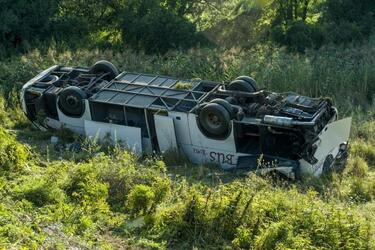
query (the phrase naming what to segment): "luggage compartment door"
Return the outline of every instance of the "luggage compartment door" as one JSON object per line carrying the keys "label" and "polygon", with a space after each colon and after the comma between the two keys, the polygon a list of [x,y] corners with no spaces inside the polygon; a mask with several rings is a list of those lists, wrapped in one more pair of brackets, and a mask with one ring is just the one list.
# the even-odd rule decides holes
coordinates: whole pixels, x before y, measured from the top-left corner
{"label": "luggage compartment door", "polygon": [[155,126],[155,127],[158,143],[160,151],[163,152],[170,150],[177,150],[177,144],[173,118],[167,116],[155,115],[154,114]]}
{"label": "luggage compartment door", "polygon": [[136,154],[142,154],[142,145],[141,128],[105,123],[86,120],[84,122],[85,133],[88,138],[103,140],[110,139],[110,141],[114,143],[118,143],[123,146],[127,148]]}

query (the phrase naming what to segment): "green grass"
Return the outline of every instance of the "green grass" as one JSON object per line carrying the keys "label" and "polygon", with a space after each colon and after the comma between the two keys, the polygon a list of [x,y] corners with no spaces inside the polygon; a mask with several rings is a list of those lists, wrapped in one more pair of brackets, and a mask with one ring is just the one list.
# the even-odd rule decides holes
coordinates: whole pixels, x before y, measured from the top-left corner
{"label": "green grass", "polygon": [[[22,56],[16,56],[0,62],[0,87],[2,94],[0,107],[0,248],[39,248],[64,249],[70,247],[115,249],[119,248],[174,249],[206,248],[217,249],[373,249],[375,245],[375,126],[373,101],[375,90],[375,45],[368,44],[357,48],[340,49],[326,48],[319,51],[310,51],[303,55],[288,54],[284,50],[272,47],[261,46],[248,51],[234,49],[225,51],[202,49],[191,50],[187,53],[171,52],[165,56],[148,56],[127,51],[120,53],[109,51],[58,51],[52,48],[43,52],[36,50]],[[239,75],[250,75],[256,78],[260,86],[277,91],[294,91],[313,96],[330,96],[338,106],[342,116],[354,115],[354,122],[351,137],[351,153],[346,168],[341,172],[322,178],[310,178],[300,182],[290,182],[252,175],[245,172],[224,172],[214,166],[194,166],[173,152],[165,156],[139,158],[121,149],[84,142],[82,152],[56,151],[50,143],[50,136],[54,134],[69,142],[81,139],[63,131],[39,132],[33,129],[20,110],[17,92],[24,83],[41,70],[54,64],[89,66],[99,59],[106,59],[115,63],[122,70],[163,74],[181,77],[228,81]]]}

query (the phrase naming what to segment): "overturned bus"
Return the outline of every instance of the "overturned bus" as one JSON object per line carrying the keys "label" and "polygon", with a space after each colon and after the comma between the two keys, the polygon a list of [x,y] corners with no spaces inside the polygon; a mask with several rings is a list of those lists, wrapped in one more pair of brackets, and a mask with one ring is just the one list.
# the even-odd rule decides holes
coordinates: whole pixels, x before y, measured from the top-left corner
{"label": "overturned bus", "polygon": [[225,169],[238,169],[242,168],[264,173],[274,171],[293,178],[306,174],[320,175],[332,169],[337,161],[341,161],[347,155],[351,118],[339,120],[337,110],[329,98],[311,98],[291,92],[277,93],[258,88],[254,79],[247,76],[240,76],[228,84],[202,80],[182,80],[167,76],[126,72],[119,73],[114,65],[106,61],[99,61],[89,68],[77,67],[53,66],[37,75],[23,86],[21,96],[22,107],[26,115],[38,128],[69,129],[76,133],[100,139],[107,138],[122,144],[137,153],[164,152],[170,150],[175,150],[186,155],[195,164],[214,163]]}

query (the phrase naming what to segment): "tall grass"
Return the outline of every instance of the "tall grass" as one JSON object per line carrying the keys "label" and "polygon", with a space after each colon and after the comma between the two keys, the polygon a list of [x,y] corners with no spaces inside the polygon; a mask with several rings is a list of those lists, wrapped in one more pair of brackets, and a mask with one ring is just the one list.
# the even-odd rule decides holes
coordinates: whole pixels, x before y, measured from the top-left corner
{"label": "tall grass", "polygon": [[99,50],[89,51],[81,49],[74,51],[58,51],[52,48],[41,51],[35,50],[22,56],[15,56],[5,61],[0,61],[0,87],[7,92],[14,88],[18,89],[29,79],[38,72],[54,64],[59,64],[73,66],[91,66],[96,60],[105,59],[111,61],[122,70],[170,75],[183,78],[198,78],[219,81],[230,81],[240,75],[251,75],[258,81],[259,86],[275,91],[292,91],[311,96],[330,96],[346,115],[359,110],[366,111],[374,109],[373,102],[375,91],[375,44],[369,43],[360,47],[340,48],[329,47],[316,51],[308,51],[304,55],[287,53],[285,50],[268,45],[258,46],[248,50],[233,49],[229,50],[209,49],[193,49],[186,53],[178,52],[171,52],[164,56],[158,56],[146,55],[128,50],[117,52],[109,50]]}

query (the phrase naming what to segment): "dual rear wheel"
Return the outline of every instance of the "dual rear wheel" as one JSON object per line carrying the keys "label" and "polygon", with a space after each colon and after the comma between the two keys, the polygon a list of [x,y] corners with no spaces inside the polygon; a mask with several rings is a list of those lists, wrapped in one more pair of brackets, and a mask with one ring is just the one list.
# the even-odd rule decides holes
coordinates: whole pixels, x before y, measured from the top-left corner
{"label": "dual rear wheel", "polygon": [[213,99],[210,103],[206,105],[200,110],[198,118],[199,124],[202,131],[207,137],[212,138],[222,139],[226,137],[229,133],[231,124],[230,123],[231,119],[233,116],[233,111],[231,106],[226,100],[222,99]]}
{"label": "dual rear wheel", "polygon": [[242,76],[238,77],[227,86],[227,90],[235,91],[239,91],[251,93],[257,92],[258,90],[256,81],[251,77],[247,76]]}
{"label": "dual rear wheel", "polygon": [[[224,139],[230,134],[231,130],[231,120],[236,117],[239,111],[232,106],[235,102],[235,98],[231,97],[227,97],[226,99],[222,99],[218,98],[213,100],[209,103],[202,107],[198,115],[198,123],[200,128],[204,135],[210,138],[217,139]],[[249,93],[253,93],[258,91],[255,80],[248,76],[239,76],[227,86],[227,90],[245,92]]]}

